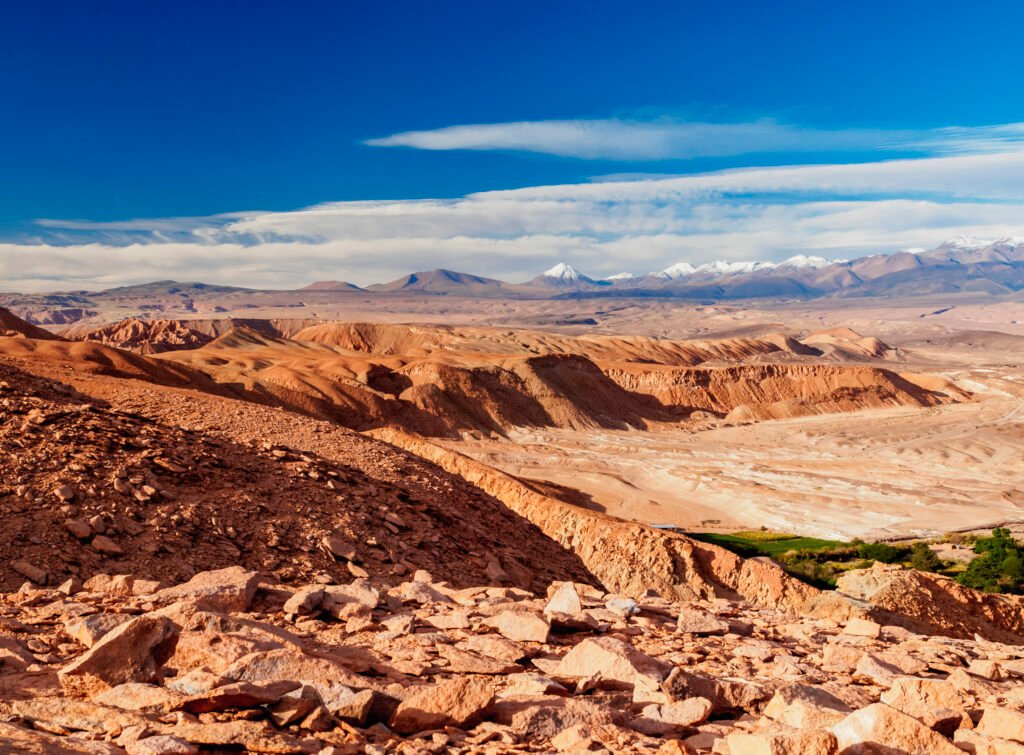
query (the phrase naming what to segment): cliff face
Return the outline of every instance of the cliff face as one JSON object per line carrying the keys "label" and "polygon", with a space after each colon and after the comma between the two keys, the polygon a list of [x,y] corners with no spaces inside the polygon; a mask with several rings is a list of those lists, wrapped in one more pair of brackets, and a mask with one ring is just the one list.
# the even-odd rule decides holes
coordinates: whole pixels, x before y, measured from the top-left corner
{"label": "cliff face", "polygon": [[627,391],[651,396],[663,404],[684,411],[701,410],[724,416],[736,411],[735,419],[777,419],[827,413],[897,406],[932,406],[964,398],[964,393],[947,386],[923,386],[887,369],[864,366],[802,365],[746,365],[713,369],[697,368],[644,370],[633,368],[614,368],[605,370],[610,378]]}
{"label": "cliff face", "polygon": [[799,611],[818,594],[819,590],[792,578],[770,561],[754,559],[745,560],[724,549],[695,541],[683,535],[617,519],[582,509],[536,492],[513,477],[467,457],[401,431],[387,429],[371,432],[373,436],[408,450],[473,483],[534,524],[549,537],[575,553],[586,567],[608,590],[639,598],[652,589],[666,597],[679,599],[724,597],[743,598],[757,605]]}

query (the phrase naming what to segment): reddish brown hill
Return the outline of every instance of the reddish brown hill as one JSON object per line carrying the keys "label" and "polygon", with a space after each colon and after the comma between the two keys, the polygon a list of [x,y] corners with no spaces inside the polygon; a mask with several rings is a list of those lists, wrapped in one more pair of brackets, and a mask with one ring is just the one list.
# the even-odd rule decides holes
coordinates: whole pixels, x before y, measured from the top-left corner
{"label": "reddish brown hill", "polygon": [[25,359],[34,362],[60,364],[70,369],[91,373],[143,380],[161,385],[185,387],[228,395],[233,393],[232,387],[219,385],[204,374],[184,365],[155,360],[148,357],[90,342],[77,342],[54,339],[43,340],[32,338],[0,336],[0,355]]}
{"label": "reddish brown hill", "polygon": [[181,321],[169,320],[141,320],[134,317],[115,323],[87,331],[79,335],[79,340],[91,341],[144,354],[153,354],[176,350],[198,348],[212,341],[212,337],[189,327]]}
{"label": "reddish brown hill", "polygon": [[59,340],[59,337],[16,316],[10,310],[0,307],[0,336],[7,337],[22,337],[43,340]]}
{"label": "reddish brown hill", "polygon": [[805,365],[744,365],[713,369],[704,368],[643,370],[635,369],[609,369],[609,376],[628,391],[652,396],[664,404],[686,411],[700,410],[723,416],[735,412],[743,419],[773,419],[894,406],[932,406],[966,397],[962,392],[942,392],[937,385],[927,388],[888,370],[864,366]]}
{"label": "reddish brown hill", "polygon": [[[503,339],[494,332],[325,322],[299,331],[295,340],[236,330],[199,350],[169,354],[164,357],[205,372],[221,383],[245,386],[250,395],[363,430],[393,425],[425,435],[455,437],[467,432],[506,434],[512,427],[605,428],[645,428],[656,422],[679,422],[698,409],[723,416],[739,408],[744,419],[766,419],[902,405],[929,406],[958,398],[955,393],[933,390],[876,367],[797,363],[743,365],[715,368],[673,366],[716,359],[785,354],[798,361],[814,350],[790,340],[733,339],[717,342],[677,342],[630,338],[581,338],[513,332]],[[583,356],[584,346],[608,360]]]}
{"label": "reddish brown hill", "polygon": [[[334,457],[372,456],[376,477],[361,467],[308,452],[237,440],[108,408],[85,394],[0,360],[0,528],[5,533],[0,546],[0,586],[10,589],[22,582],[29,566],[46,572],[52,585],[72,575],[87,577],[97,573],[132,573],[154,579],[181,580],[196,570],[240,564],[284,578],[310,580],[323,573],[336,581],[350,578],[344,558],[336,558],[323,543],[332,535],[355,553],[355,562],[377,576],[400,576],[422,567],[459,585],[487,578],[501,571],[523,587],[543,586],[552,579],[592,579],[574,556],[497,501],[447,474],[418,472],[423,463],[376,441],[343,431],[348,450]],[[140,384],[103,378],[121,404],[131,394],[151,413],[184,396],[136,389]],[[231,400],[207,396],[203,416],[243,426],[242,415]],[[382,479],[384,467],[405,468],[407,476],[431,483]],[[180,422],[181,410],[169,410]]]}

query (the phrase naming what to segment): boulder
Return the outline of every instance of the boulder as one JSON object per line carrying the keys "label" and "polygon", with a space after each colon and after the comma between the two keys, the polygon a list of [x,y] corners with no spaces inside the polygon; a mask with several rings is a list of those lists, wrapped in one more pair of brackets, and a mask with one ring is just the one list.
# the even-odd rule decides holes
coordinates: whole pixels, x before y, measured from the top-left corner
{"label": "boulder", "polygon": [[569,691],[561,684],[547,677],[532,673],[518,673],[510,675],[506,678],[507,685],[501,693],[503,697],[548,695],[569,696]]}
{"label": "boulder", "polygon": [[142,615],[117,627],[102,637],[92,648],[58,672],[58,678],[66,693],[73,697],[91,697],[114,686],[128,682],[151,682],[157,679],[160,667],[173,653],[179,633],[178,628],[166,617]]}
{"label": "boulder", "polygon": [[869,682],[882,687],[890,687],[897,678],[903,675],[902,670],[897,666],[872,653],[863,653],[852,675],[860,680]]}
{"label": "boulder", "polygon": [[493,689],[486,682],[470,677],[461,677],[423,688],[413,693],[400,704],[391,719],[390,726],[394,731],[404,734],[409,734],[447,727],[468,728],[481,721],[494,701]]}
{"label": "boulder", "polygon": [[325,658],[312,657],[291,649],[280,649],[267,652],[258,652],[244,657],[230,666],[224,671],[223,676],[233,681],[265,682],[276,681],[294,681],[311,686],[322,696],[328,693],[332,684],[341,684],[359,689],[372,686],[369,680],[359,676],[335,661]]}
{"label": "boulder", "polygon": [[692,697],[704,697],[711,702],[715,713],[727,714],[739,711],[756,712],[760,707],[772,694],[773,689],[761,683],[723,677],[716,677],[689,671],[677,666],[671,673],[661,686],[670,701],[680,701]]}
{"label": "boulder", "polygon": [[837,723],[850,713],[850,707],[840,699],[822,688],[805,685],[791,685],[780,688],[764,708],[763,715],[777,722],[799,729],[825,729]]}
{"label": "boulder", "polygon": [[514,663],[529,657],[531,653],[527,646],[492,634],[473,635],[455,644],[457,648],[508,663]]}
{"label": "boulder", "polygon": [[99,694],[94,698],[95,702],[127,710],[163,712],[175,709],[187,699],[185,696],[163,686],[136,682],[129,682],[114,687]]}
{"label": "boulder", "polygon": [[325,595],[325,588],[321,585],[308,585],[296,591],[285,603],[283,607],[284,613],[291,617],[310,615],[320,607]]}
{"label": "boulder", "polygon": [[12,711],[38,728],[79,731],[112,736],[129,727],[150,724],[149,719],[141,714],[81,700],[70,700],[51,697],[16,701],[10,704]]}
{"label": "boulder", "polygon": [[1005,677],[1002,667],[999,663],[993,660],[985,659],[975,659],[970,662],[967,669],[968,673],[990,681],[1002,681]]}
{"label": "boulder", "polygon": [[1024,745],[1010,740],[977,733],[976,731],[968,729],[959,729],[954,733],[953,742],[962,750],[973,755],[1024,755]]}
{"label": "boulder", "polygon": [[904,677],[894,680],[891,687],[881,695],[881,702],[917,719],[929,727],[949,736],[968,718],[965,699],[952,683],[947,680]]}
{"label": "boulder", "polygon": [[512,641],[546,643],[551,629],[548,620],[536,614],[518,611],[504,611],[485,620],[485,625],[495,628],[504,637]]}
{"label": "boulder", "polygon": [[875,703],[852,713],[832,728],[837,740],[840,752],[844,755],[867,755],[892,752],[910,755],[962,755],[962,751],[943,736],[916,719],[883,703]]}
{"label": "boulder", "polygon": [[831,732],[811,729],[793,732],[779,733],[731,733],[726,738],[729,755],[834,755],[837,745],[836,738]]}
{"label": "boulder", "polygon": [[364,579],[357,579],[347,585],[330,585],[324,587],[324,594],[321,604],[321,610],[325,611],[336,618],[344,617],[355,606],[361,606],[371,609],[376,607],[380,599],[380,592]]}
{"label": "boulder", "polygon": [[124,551],[116,542],[106,535],[96,535],[91,542],[91,546],[96,550],[104,554],[114,556],[123,555]]}
{"label": "boulder", "polygon": [[1024,744],[1024,712],[1004,707],[985,707],[976,731],[980,734],[1010,740]]}
{"label": "boulder", "polygon": [[863,618],[855,617],[849,620],[843,630],[843,634],[860,637],[864,637],[873,639],[877,639],[881,633],[881,625],[876,622]]}
{"label": "boulder", "polygon": [[378,694],[372,690],[365,690],[353,691],[349,690],[347,694],[341,694],[339,688],[339,694],[328,695],[324,700],[324,705],[335,717],[348,724],[355,726],[363,726],[366,722],[377,701]]}
{"label": "boulder", "polygon": [[357,556],[357,551],[354,545],[335,532],[334,534],[325,535],[322,539],[321,543],[325,549],[337,558],[344,559],[350,561],[355,560]]}
{"label": "boulder", "polygon": [[11,568],[18,573],[35,583],[41,585],[45,585],[48,577],[46,570],[38,567],[28,561],[22,560],[18,560],[11,563]]}
{"label": "boulder", "polygon": [[668,734],[676,734],[705,721],[712,711],[712,704],[704,698],[695,697],[682,701],[660,705],[654,704],[648,705],[642,710],[642,715],[631,723],[632,728],[652,736],[660,736]]}
{"label": "boulder", "polygon": [[670,666],[637,650],[633,646],[613,637],[587,638],[572,648],[560,661],[554,674],[558,677],[581,678],[600,677],[604,685],[624,689],[639,687],[646,689],[656,689],[669,672]]}
{"label": "boulder", "polygon": [[238,565],[218,570],[199,572],[186,583],[161,590],[154,594],[154,600],[161,602],[171,602],[181,600],[192,600],[210,610],[224,612],[243,612],[248,610],[258,586],[258,576],[256,572],[247,571]]}
{"label": "boulder", "polygon": [[238,708],[252,708],[277,703],[284,695],[302,686],[299,681],[289,680],[282,680],[259,683],[245,682],[228,683],[205,692],[193,694],[174,707],[195,714],[219,711]]}
{"label": "boulder", "polygon": [[117,627],[133,618],[131,615],[125,614],[100,613],[87,616],[81,619],[66,623],[65,630],[69,636],[87,648],[91,648],[104,636]]}
{"label": "boulder", "polygon": [[[302,720],[319,706],[323,704],[321,697],[315,688],[307,685],[302,686],[282,696],[280,700],[268,707],[271,719],[279,727],[285,727]],[[351,690],[345,688],[346,692],[351,694]]]}
{"label": "boulder", "polygon": [[621,715],[609,707],[585,698],[547,696],[502,699],[494,706],[492,717],[496,722],[510,727],[516,735],[529,739],[554,737],[563,731],[578,724],[597,725],[609,725],[617,722]]}
{"label": "boulder", "polygon": [[561,582],[551,593],[544,610],[545,614],[561,614],[575,616],[583,612],[583,604],[573,582]]}
{"label": "boulder", "polygon": [[93,576],[85,581],[83,587],[87,592],[96,593],[112,596],[127,596],[133,594],[135,579],[132,575],[124,574],[112,575],[100,573]]}
{"label": "boulder", "polygon": [[699,608],[683,607],[678,615],[676,631],[682,633],[701,635],[723,635],[729,632],[729,624],[719,619],[709,612]]}

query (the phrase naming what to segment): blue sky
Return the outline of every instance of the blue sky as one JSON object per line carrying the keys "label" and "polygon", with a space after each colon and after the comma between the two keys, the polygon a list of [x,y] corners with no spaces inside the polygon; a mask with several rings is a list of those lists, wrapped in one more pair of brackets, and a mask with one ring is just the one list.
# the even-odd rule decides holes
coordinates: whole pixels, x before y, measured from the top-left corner
{"label": "blue sky", "polygon": [[[834,256],[932,244],[961,231],[994,236],[1018,232],[1024,179],[1015,177],[1024,130],[1024,67],[1011,30],[1024,28],[1024,6],[1013,2],[862,2],[712,3],[517,2],[187,3],[7,3],[0,10],[5,35],[0,61],[0,289],[93,288],[162,276],[272,286],[337,276],[365,283],[420,267],[446,266],[520,279],[563,258],[592,273],[657,269],[682,260],[777,258],[803,252]],[[827,169],[772,172],[764,167],[809,165]]]}

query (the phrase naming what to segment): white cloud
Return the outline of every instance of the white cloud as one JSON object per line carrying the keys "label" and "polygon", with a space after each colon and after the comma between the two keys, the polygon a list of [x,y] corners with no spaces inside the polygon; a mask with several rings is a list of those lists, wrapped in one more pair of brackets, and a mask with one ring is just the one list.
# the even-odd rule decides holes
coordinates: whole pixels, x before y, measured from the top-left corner
{"label": "white cloud", "polygon": [[584,159],[648,161],[705,157],[727,157],[759,153],[824,153],[899,150],[935,154],[1000,151],[1024,143],[1024,123],[977,127],[955,127],[927,130],[848,129],[824,129],[780,123],[769,118],[750,122],[716,123],[661,118],[653,120],[599,119],[556,120],[457,125],[430,130],[404,132],[365,141],[366,145],[380,147],[405,147],[426,150],[486,150],[521,151]]}
{"label": "white cloud", "polygon": [[118,223],[45,221],[48,244],[0,244],[0,289],[29,291],[103,287],[165,278],[272,288],[297,287],[318,279],[344,279],[363,284],[392,279],[410,271],[444,267],[521,281],[561,260],[596,278],[626,270],[643,273],[683,261],[758,259],[780,260],[799,253],[835,258],[937,244],[956,233],[986,236],[1020,235],[1024,225],[1024,151],[999,152],[856,164],[755,168],[667,178],[537,187],[472,194],[458,199],[328,203],[292,212],[237,213],[201,218],[135,220]]}

